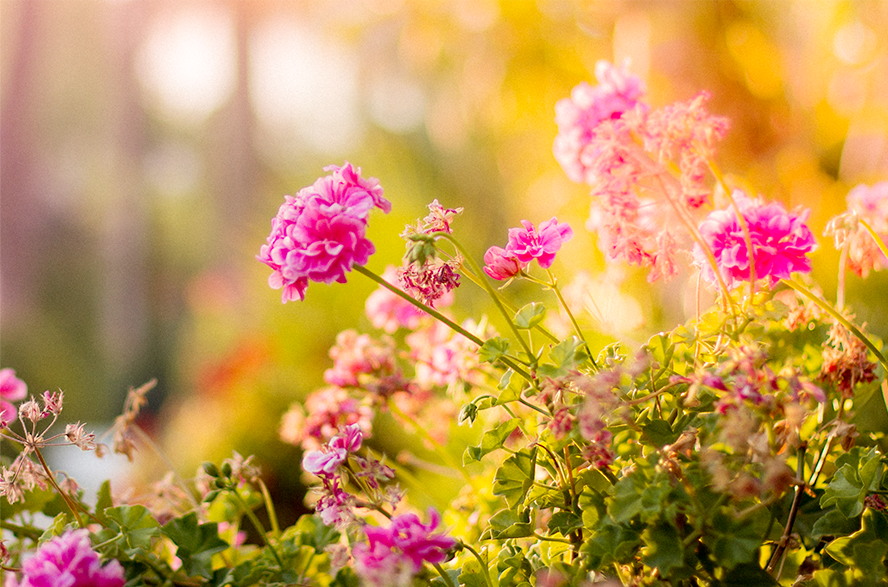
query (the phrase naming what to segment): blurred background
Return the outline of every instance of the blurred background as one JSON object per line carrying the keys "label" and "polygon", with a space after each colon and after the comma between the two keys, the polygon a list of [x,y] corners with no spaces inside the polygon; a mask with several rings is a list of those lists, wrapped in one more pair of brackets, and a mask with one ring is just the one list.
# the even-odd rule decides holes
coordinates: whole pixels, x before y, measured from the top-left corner
{"label": "blurred background", "polygon": [[[632,59],[632,70],[647,82],[649,103],[658,106],[709,90],[711,111],[731,119],[731,129],[717,157],[723,171],[747,178],[764,196],[811,209],[810,225],[819,237],[828,218],[841,211],[850,186],[888,179],[888,5],[884,0],[565,1],[561,0],[149,0],[1,0],[0,5],[0,303],[0,361],[28,383],[30,392],[64,389],[67,419],[99,426],[118,414],[127,388],[157,378],[147,417],[142,420],[181,471],[192,472],[199,462],[255,452],[280,488],[298,484],[298,450],[277,440],[279,418],[288,405],[320,386],[334,336],[344,328],[370,329],[362,305],[373,284],[356,274],[347,285],[311,285],[305,301],[284,305],[266,282],[270,270],[255,259],[282,199],[323,175],[322,167],[348,160],[380,180],[394,211],[371,216],[369,234],[378,249],[369,266],[380,272],[404,253],[398,233],[436,198],[447,207],[465,206],[455,230],[479,259],[491,244],[505,245],[507,227],[557,216],[578,229],[562,267],[600,274],[605,267],[592,235],[582,230],[589,204],[587,187],[569,182],[552,156],[555,103],[581,81],[592,81],[595,61]],[[681,280],[649,288],[642,273],[626,270],[621,290],[603,292],[605,313],[627,311],[623,324],[600,324],[603,335],[647,336],[685,320]],[[888,281],[883,271],[863,282],[848,275],[848,301],[875,334],[888,338]],[[814,271],[827,296],[835,296],[837,255],[822,237]],[[472,291],[458,291],[458,319],[483,307]]]}

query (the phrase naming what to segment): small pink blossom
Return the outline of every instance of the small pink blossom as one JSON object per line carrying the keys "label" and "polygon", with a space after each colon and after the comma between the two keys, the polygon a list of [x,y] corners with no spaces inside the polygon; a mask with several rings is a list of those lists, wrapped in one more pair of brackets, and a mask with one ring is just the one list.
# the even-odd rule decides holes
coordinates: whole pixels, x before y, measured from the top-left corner
{"label": "small pink blossom", "polygon": [[305,400],[303,405],[296,404],[284,415],[280,429],[281,438],[286,442],[300,446],[305,450],[316,450],[333,438],[341,428],[351,424],[360,425],[365,437],[369,437],[374,413],[370,407],[350,395],[348,391],[340,387],[330,386],[311,393]]}
{"label": "small pink blossom", "polygon": [[[476,382],[481,380],[476,345],[460,334],[456,333],[443,323],[436,321],[427,326],[408,335],[405,340],[410,349],[410,356],[415,364],[414,382],[422,389]],[[477,325],[467,323],[463,325],[466,329],[475,333],[485,335]]]}
{"label": "small pink blossom", "polygon": [[[415,329],[419,324],[420,320],[424,313],[411,303],[384,287],[380,286],[367,298],[365,305],[365,313],[375,328],[379,328],[388,333],[394,333],[398,328]],[[382,276],[389,283],[398,284],[397,269],[394,265],[389,265]],[[452,303],[452,294],[446,298],[438,299],[438,307]]]}
{"label": "small pink blossom", "polygon": [[421,267],[414,263],[409,263],[397,269],[398,282],[405,292],[419,301],[431,307],[440,306],[439,300],[444,300],[444,306],[452,302],[452,291],[460,285],[460,274],[458,273],[461,263],[461,259],[445,260],[436,257],[435,259],[428,259]]}
{"label": "small pink blossom", "polygon": [[[796,214],[786,212],[781,204],[774,202],[766,204],[749,198],[740,192],[735,192],[734,199],[748,227],[753,248],[754,269],[756,278],[769,278],[772,284],[781,279],[788,279],[793,272],[810,272],[811,262],[807,255],[817,247],[813,235],[805,223],[807,211]],[[714,256],[720,272],[728,287],[733,288],[750,277],[749,253],[744,232],[733,208],[711,212],[700,226],[699,232]],[[713,271],[700,244],[694,246],[694,257],[704,279],[713,285],[717,282]]]}
{"label": "small pink blossom", "polygon": [[869,186],[862,184],[858,185],[847,194],[848,212],[830,221],[827,227],[827,234],[835,235],[837,248],[847,246],[847,269],[862,277],[866,277],[870,271],[888,268],[888,260],[871,234],[860,224],[859,220],[864,220],[883,242],[888,242],[888,182],[882,182]]}
{"label": "small pink blossom", "polygon": [[484,256],[485,265],[483,269],[486,274],[494,279],[502,281],[510,279],[519,274],[522,269],[526,267],[526,263],[521,263],[513,253],[497,246],[492,246],[487,251]]}
{"label": "small pink blossom", "polygon": [[594,131],[602,121],[620,119],[625,113],[638,107],[645,108],[639,101],[644,93],[644,86],[639,78],[629,73],[627,63],[619,68],[603,60],[596,64],[595,72],[599,85],[594,87],[583,81],[571,91],[571,97],[560,100],[556,105],[556,121],[559,131],[554,144],[554,155],[570,179],[579,183],[594,183],[596,174],[591,168],[600,146],[594,141]]}
{"label": "small pink blossom", "polygon": [[359,170],[347,163],[342,167],[331,166],[324,169],[333,173],[319,179],[311,186],[300,190],[295,197],[287,196],[277,215],[272,221],[272,229],[257,258],[274,270],[268,284],[275,289],[283,289],[282,302],[303,298],[309,281],[329,283],[346,281],[345,275],[355,264],[364,265],[376,248],[365,236],[369,212],[374,206],[388,213],[392,205],[382,197],[382,189],[375,178],[362,179]]}
{"label": "small pink blossom", "polygon": [[367,376],[384,377],[397,373],[397,367],[395,361],[394,342],[388,336],[379,341],[366,334],[359,334],[353,330],[347,330],[337,334],[336,343],[330,350],[329,355],[334,361],[334,367],[325,371],[324,378],[327,383],[341,387],[361,387]]}
{"label": "small pink blossom", "polygon": [[23,563],[21,572],[22,580],[18,583],[13,576],[7,582],[6,587],[122,587],[125,582],[124,571],[120,563],[114,559],[103,567],[98,554],[92,548],[88,531],[84,530],[75,530],[54,538],[40,546],[34,556]]}
{"label": "small pink blossom", "polygon": [[17,378],[13,369],[9,368],[0,369],[0,428],[4,427],[14,420],[17,415],[17,411],[15,407],[11,402],[20,400],[26,397],[27,393],[27,386],[22,380]]}
{"label": "small pink blossom", "polygon": [[302,465],[304,470],[317,476],[332,476],[340,465],[347,460],[349,454],[361,448],[363,434],[359,426],[353,424],[346,427],[342,433],[333,437],[330,442],[326,445],[326,449],[309,451],[304,455]]}
{"label": "small pink blossom", "polygon": [[513,254],[520,263],[528,263],[536,258],[542,268],[550,267],[558,250],[573,236],[573,230],[565,223],[558,223],[557,218],[553,218],[540,224],[539,229],[535,229],[532,223],[526,220],[521,220],[522,228],[513,228],[508,231],[509,236],[506,251]]}

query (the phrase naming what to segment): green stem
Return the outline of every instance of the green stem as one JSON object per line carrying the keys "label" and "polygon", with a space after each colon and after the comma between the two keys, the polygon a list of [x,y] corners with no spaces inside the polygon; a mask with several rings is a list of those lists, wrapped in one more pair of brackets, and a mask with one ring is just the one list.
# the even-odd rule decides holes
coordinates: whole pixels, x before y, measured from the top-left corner
{"label": "green stem", "polygon": [[[455,331],[480,346],[484,345],[484,341],[475,335],[469,332],[433,308],[417,300],[402,290],[393,285],[372,271],[361,265],[354,265],[353,268],[413,305],[419,309],[445,324]],[[533,376],[513,361],[502,357],[500,361],[531,383],[535,382]]]}
{"label": "green stem", "polygon": [[433,564],[433,565],[436,570],[442,578],[445,583],[448,587],[455,587],[452,581],[445,571],[438,562]]}
{"label": "green stem", "polygon": [[858,218],[858,222],[866,229],[875,241],[877,245],[883,254],[888,258],[888,246],[869,224],[865,220]]}
{"label": "green stem", "polygon": [[583,343],[592,364],[596,371],[599,369],[584,335],[581,330],[572,312],[557,285],[557,279],[547,267],[546,272],[550,282],[547,286],[554,292],[560,304],[566,313],[577,335]]}
{"label": "green stem", "polygon": [[460,541],[460,545],[465,549],[469,551],[476,559],[479,563],[483,572],[485,579],[486,583],[489,587],[493,587],[493,584],[490,575],[487,562],[482,558],[478,552],[465,542]]}
{"label": "green stem", "polygon": [[[520,333],[513,321],[512,317],[506,310],[499,298],[496,292],[490,284],[487,279],[482,278],[481,283],[484,288],[506,320],[513,333],[520,342],[525,351],[529,357],[533,357],[534,353]],[[457,239],[447,232],[436,232],[430,236],[444,238],[452,243],[460,253],[465,261],[469,264],[471,271],[481,276],[483,272]]]}
{"label": "green stem", "polygon": [[[503,305],[505,307],[514,314],[520,309],[504,296],[498,288],[492,288],[492,290]],[[551,341],[555,343],[560,342],[560,339],[547,329],[541,323],[534,326],[534,329],[538,331]],[[474,274],[471,270],[464,267],[461,272],[479,287],[486,289],[480,278]]]}
{"label": "green stem", "polygon": [[262,538],[265,544],[269,549],[282,570],[284,569],[284,565],[277,551],[268,539],[264,528],[259,520],[254,513],[243,500],[238,492],[236,486],[229,489],[240,505],[246,515]]}
{"label": "green stem", "polygon": [[258,483],[263,497],[264,503],[272,528],[272,533],[276,539],[280,539],[280,528],[272,498],[265,483],[259,478]]}
{"label": "green stem", "polygon": [[856,336],[860,341],[864,343],[886,370],[888,370],[888,360],[868,338],[853,324],[827,302],[823,300],[800,283],[792,279],[782,279],[781,281],[798,292],[802,294],[828,313],[836,320]]}
{"label": "green stem", "polygon": [[52,472],[45,461],[42,454],[38,448],[34,447],[34,451],[45,472],[50,483],[66,504],[72,513],[78,524],[82,528],[86,527],[86,525],[79,513],[77,507],[67,494],[61,489],[55,480]]}
{"label": "green stem", "polygon": [[424,439],[432,445],[436,453],[452,468],[460,473],[466,481],[473,489],[478,496],[482,495],[481,488],[477,486],[475,482],[469,474],[455,460],[445,449],[440,443],[435,440],[425,427],[421,425],[412,417],[402,411],[390,397],[385,403],[394,414],[411,424],[417,433]]}

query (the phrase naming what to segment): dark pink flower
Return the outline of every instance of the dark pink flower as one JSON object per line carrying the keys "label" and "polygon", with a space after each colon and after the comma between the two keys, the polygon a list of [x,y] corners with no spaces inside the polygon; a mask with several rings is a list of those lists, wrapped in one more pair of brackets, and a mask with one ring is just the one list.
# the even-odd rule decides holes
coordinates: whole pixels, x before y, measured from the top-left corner
{"label": "dark pink flower", "polygon": [[[807,255],[817,247],[813,235],[805,223],[807,211],[797,214],[789,213],[777,202],[765,204],[747,197],[739,192],[735,192],[734,198],[748,227],[753,248],[754,270],[756,279],[769,278],[772,284],[781,279],[789,278],[792,272],[810,272],[811,262]],[[744,232],[732,206],[709,214],[699,227],[699,232],[714,256],[720,272],[728,287],[732,288],[750,277],[750,257]],[[701,269],[702,277],[712,284],[718,282],[702,248],[697,244],[694,248],[694,260]]]}
{"label": "dark pink flower", "polygon": [[14,578],[7,582],[7,587],[121,587],[125,584],[124,570],[118,561],[113,560],[103,567],[98,554],[92,548],[88,531],[84,530],[74,530],[53,539],[40,546],[35,555],[22,564],[22,581],[17,584]]}
{"label": "dark pink flower", "polygon": [[17,415],[17,410],[11,401],[17,401],[25,398],[27,394],[27,386],[22,380],[17,378],[13,369],[8,368],[0,369],[0,428],[13,421]]}
{"label": "dark pink flower", "polygon": [[487,251],[484,256],[485,267],[483,268],[484,272],[492,278],[498,280],[506,280],[511,278],[518,274],[526,265],[526,263],[521,263],[513,253],[497,246],[492,246]]}
{"label": "dark pink flower", "polygon": [[572,90],[571,97],[560,100],[556,105],[556,121],[559,131],[554,144],[554,155],[570,179],[579,183],[595,183],[595,173],[590,167],[596,158],[599,147],[593,139],[595,128],[603,121],[620,119],[623,114],[636,108],[644,92],[643,84],[639,78],[629,73],[627,65],[618,68],[604,60],[597,62],[595,72],[599,85],[594,87],[584,81]]}
{"label": "dark pink flower", "polygon": [[506,251],[514,255],[520,263],[528,263],[536,258],[541,267],[546,268],[550,267],[554,259],[556,253],[566,241],[572,237],[574,231],[565,223],[559,223],[555,217],[540,224],[539,230],[535,229],[532,223],[526,220],[521,221],[523,228],[513,228],[508,231],[509,236]]}
{"label": "dark pink flower", "polygon": [[382,197],[382,189],[375,178],[362,179],[359,170],[347,163],[342,167],[331,166],[326,168],[332,174],[318,179],[312,186],[300,190],[295,197],[287,196],[277,215],[272,221],[272,229],[257,258],[274,270],[268,284],[275,289],[283,289],[282,302],[303,298],[309,281],[329,283],[346,281],[345,275],[355,264],[364,265],[376,248],[365,236],[368,216],[371,209],[377,207],[388,213],[392,205]]}
{"label": "dark pink flower", "polygon": [[447,557],[447,551],[456,546],[456,541],[448,536],[433,533],[440,522],[440,517],[434,509],[428,509],[429,523],[424,525],[417,515],[411,513],[393,517],[388,528],[367,526],[363,529],[369,542],[356,545],[352,553],[355,559],[357,572],[365,580],[374,585],[395,585],[408,584],[411,577],[420,571],[424,562],[435,564],[443,562]]}

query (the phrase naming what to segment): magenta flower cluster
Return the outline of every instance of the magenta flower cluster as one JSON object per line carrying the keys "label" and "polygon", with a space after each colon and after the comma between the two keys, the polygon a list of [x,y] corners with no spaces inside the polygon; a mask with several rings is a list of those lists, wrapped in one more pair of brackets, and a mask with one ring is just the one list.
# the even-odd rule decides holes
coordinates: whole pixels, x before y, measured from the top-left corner
{"label": "magenta flower cluster", "polygon": [[27,386],[24,381],[16,377],[14,370],[9,368],[0,369],[0,428],[5,427],[17,417],[17,408],[10,402],[20,400],[25,398],[27,394]]}
{"label": "magenta flower cluster", "polygon": [[369,542],[356,544],[352,551],[355,562],[355,570],[366,584],[377,586],[399,586],[412,584],[412,579],[421,569],[424,562],[439,564],[447,559],[448,551],[457,544],[453,538],[440,534],[432,534],[440,522],[440,516],[433,508],[428,509],[429,524],[422,524],[418,516],[411,513],[393,517],[388,528],[365,526],[363,530]]}
{"label": "magenta flower cluster", "polygon": [[[807,211],[797,214],[789,213],[778,202],[765,203],[749,198],[740,192],[734,192],[734,199],[747,226],[753,250],[752,261],[756,279],[769,278],[772,284],[782,279],[788,279],[793,272],[811,272],[811,262],[807,255],[815,249],[817,245],[813,235],[805,223]],[[733,207],[709,213],[699,228],[700,234],[714,256],[720,273],[728,288],[732,288],[742,282],[750,279],[751,265],[745,232]],[[694,249],[695,263],[700,267],[703,278],[713,285],[717,281],[712,267],[703,248],[698,243]]]}
{"label": "magenta flower cluster", "polygon": [[376,178],[361,178],[361,170],[346,162],[342,167],[332,166],[324,168],[332,174],[318,179],[312,186],[304,188],[294,196],[286,196],[285,201],[272,221],[272,229],[257,258],[274,270],[268,284],[275,289],[283,289],[282,301],[303,300],[309,281],[328,283],[347,281],[345,275],[355,264],[364,265],[376,248],[365,236],[370,211],[375,207],[388,214],[392,204],[382,196],[383,190]]}
{"label": "magenta flower cluster", "polygon": [[522,228],[509,228],[507,245],[505,249],[496,246],[490,247],[484,256],[485,265],[484,270],[487,275],[496,280],[507,280],[521,272],[531,261],[536,260],[543,269],[550,267],[558,251],[574,234],[568,223],[559,223],[555,217],[540,224],[537,230],[532,223],[526,220],[521,220]]}
{"label": "magenta flower cluster", "polygon": [[11,575],[4,587],[122,587],[125,582],[124,571],[120,563],[114,559],[103,567],[98,554],[93,550],[87,530],[75,530],[55,538],[41,545],[34,556],[23,563],[20,583]]}

